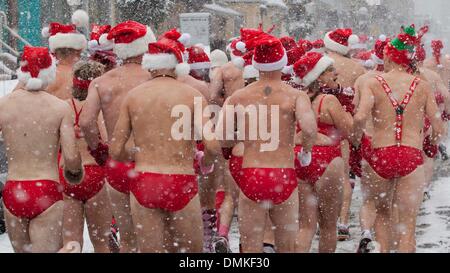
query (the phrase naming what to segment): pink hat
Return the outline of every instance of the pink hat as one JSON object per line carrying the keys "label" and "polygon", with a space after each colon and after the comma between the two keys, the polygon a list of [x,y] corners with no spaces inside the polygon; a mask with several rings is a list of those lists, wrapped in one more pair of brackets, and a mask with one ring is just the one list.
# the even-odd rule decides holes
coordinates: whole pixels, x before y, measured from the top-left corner
{"label": "pink hat", "polygon": [[209,69],[211,66],[211,62],[203,47],[199,45],[198,45],[188,48],[187,47],[188,59],[188,64],[190,65],[190,69]]}
{"label": "pink hat", "polygon": [[309,52],[298,61],[294,65],[294,74],[295,72],[294,82],[305,87],[307,87],[312,83],[317,80],[325,70],[329,67],[334,64],[334,60],[327,56],[317,52]]}
{"label": "pink hat", "polygon": [[134,21],[126,21],[115,26],[109,33],[106,39],[114,43],[114,51],[118,57],[124,60],[129,58],[136,57],[143,54],[147,51],[149,43],[157,41],[153,32],[149,27]]}
{"label": "pink hat", "polygon": [[34,47],[26,46],[25,45],[20,64],[20,67],[17,72],[18,78],[20,82],[24,83],[28,90],[41,90],[54,81],[56,77],[56,62],[50,54],[48,48],[44,47]]}
{"label": "pink hat", "polygon": [[343,55],[347,55],[350,50],[350,46],[355,44],[359,42],[358,36],[353,34],[352,29],[337,29],[326,34],[324,40],[325,47],[330,50],[338,53]]}
{"label": "pink hat", "polygon": [[189,43],[190,38],[189,34],[181,34],[176,29],[172,29],[161,36],[159,40],[148,45],[148,52],[143,56],[142,67],[147,70],[170,69],[175,69],[178,76],[190,74],[190,65],[184,62],[185,45]]}
{"label": "pink hat", "polygon": [[253,59],[253,65],[257,70],[265,72],[269,72],[273,71],[282,70],[288,63],[288,58],[285,50],[282,44],[279,39],[273,36],[266,34],[264,37],[258,40],[254,43],[255,51]]}

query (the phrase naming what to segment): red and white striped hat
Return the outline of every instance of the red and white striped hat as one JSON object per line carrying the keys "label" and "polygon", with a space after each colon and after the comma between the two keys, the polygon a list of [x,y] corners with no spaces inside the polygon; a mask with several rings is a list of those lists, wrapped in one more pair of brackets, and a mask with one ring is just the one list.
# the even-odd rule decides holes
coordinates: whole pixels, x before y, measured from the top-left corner
{"label": "red and white striped hat", "polygon": [[294,82],[305,87],[307,87],[319,78],[322,74],[325,71],[332,65],[334,64],[334,60],[327,56],[317,52],[309,52],[298,61],[294,65],[294,74],[295,72]]}

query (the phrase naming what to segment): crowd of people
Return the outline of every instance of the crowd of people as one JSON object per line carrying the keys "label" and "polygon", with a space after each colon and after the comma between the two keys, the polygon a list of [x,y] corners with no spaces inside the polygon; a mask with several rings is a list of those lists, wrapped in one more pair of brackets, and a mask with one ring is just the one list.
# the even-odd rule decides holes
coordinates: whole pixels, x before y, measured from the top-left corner
{"label": "crowd of people", "polygon": [[[433,58],[427,58],[423,38],[429,28],[401,27],[396,35],[379,37],[369,50],[363,36],[358,37],[349,29],[330,30],[323,39],[312,41],[271,35],[272,30],[241,28],[241,36],[231,39],[225,52],[217,48],[210,53],[201,45],[191,45],[189,35],[173,29],[156,37],[151,28],[136,21],[122,22],[113,27],[108,25],[89,25],[87,13],[80,10],[73,14],[71,24],[52,23],[42,31],[49,42],[49,48],[25,46],[18,72],[19,84],[13,92],[0,100],[0,124],[8,159],[8,177],[3,192],[7,232],[15,252],[51,252],[74,253],[83,251],[83,231],[86,221],[90,239],[96,252],[193,253],[230,253],[229,235],[232,222],[237,210],[241,253],[310,253],[313,237],[319,235],[319,253],[336,252],[338,241],[350,239],[349,214],[355,182],[360,180],[363,202],[360,211],[361,239],[354,252],[414,252],[417,214],[431,183],[434,162],[439,153],[446,159],[445,148],[440,142],[446,137],[450,108],[450,58],[440,52],[444,47],[441,41],[432,41]],[[77,27],[87,27],[91,30],[89,42]]]}

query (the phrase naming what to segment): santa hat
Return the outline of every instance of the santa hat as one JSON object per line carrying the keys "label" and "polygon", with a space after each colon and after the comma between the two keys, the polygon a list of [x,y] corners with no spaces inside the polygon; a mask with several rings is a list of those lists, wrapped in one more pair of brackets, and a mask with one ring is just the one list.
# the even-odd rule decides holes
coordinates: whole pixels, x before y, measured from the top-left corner
{"label": "santa hat", "polygon": [[[288,59],[288,61],[287,66],[284,67],[282,71],[282,74],[289,76],[291,76],[293,73],[293,66],[301,57],[305,55],[306,52],[305,52],[303,48],[297,45],[297,46],[294,47],[286,52]],[[289,77],[285,77],[286,80]]]}
{"label": "santa hat", "polygon": [[[128,21],[121,23],[111,29],[107,36],[107,41],[113,42],[113,49],[116,54],[119,58],[123,60],[139,56],[143,54],[147,51],[149,43],[156,41],[156,37],[150,27],[134,21]],[[105,44],[107,44],[106,41],[101,41]]]}
{"label": "santa hat", "polygon": [[311,51],[315,52],[324,53],[325,51],[325,45],[324,40],[320,39],[316,40],[312,42],[312,47]]}
{"label": "santa hat", "polygon": [[337,29],[326,34],[324,40],[324,44],[327,49],[338,53],[342,55],[347,55],[350,50],[351,46],[358,43],[359,39],[357,35],[352,34],[352,29]]}
{"label": "santa hat", "polygon": [[204,50],[203,46],[201,45],[197,45],[186,49],[186,50],[188,54],[188,64],[190,65],[190,69],[192,70],[197,69],[207,69],[211,68],[211,63],[210,59]]}
{"label": "santa hat", "polygon": [[112,50],[113,48],[113,44],[107,40],[108,33],[112,30],[110,25],[101,25],[93,24],[90,36],[90,40],[88,43],[88,48],[91,52],[102,51]]}
{"label": "santa hat", "polygon": [[303,56],[300,60],[294,64],[294,74],[295,72],[294,82],[305,87],[307,87],[319,78],[330,66],[334,64],[334,60],[327,56],[317,52],[310,52]]}
{"label": "santa hat", "polygon": [[245,79],[259,78],[259,72],[253,65],[253,63],[254,51],[251,51],[247,53],[243,56],[244,63],[243,76],[244,80]]}
{"label": "santa hat", "polygon": [[42,36],[49,39],[49,47],[52,53],[54,53],[56,49],[64,48],[68,48],[78,50],[82,50],[86,49],[87,45],[87,41],[84,35],[77,31],[77,27],[88,27],[89,22],[89,18],[86,12],[82,10],[77,10],[72,16],[72,24],[68,25],[65,25],[55,22],[50,23],[49,27],[42,28]]}
{"label": "santa hat", "polygon": [[231,42],[227,47],[227,51],[228,51],[230,55],[232,60],[236,58],[240,58],[244,56],[244,53],[237,49],[237,44],[242,41],[241,40],[240,38],[234,38]]}
{"label": "santa hat", "polygon": [[375,64],[380,65],[384,65],[384,50],[386,46],[389,42],[389,39],[385,36],[387,35],[380,35],[374,46],[374,49],[371,57]]}
{"label": "santa hat", "polygon": [[220,67],[228,63],[228,58],[225,52],[224,52],[221,50],[217,49],[213,51],[212,50],[210,58],[211,62],[211,68]]}
{"label": "santa hat", "polygon": [[280,39],[280,40],[284,47],[286,51],[288,51],[297,46],[297,44],[293,37],[286,36],[281,38]]}
{"label": "santa hat", "polygon": [[298,45],[302,47],[306,53],[307,52],[308,52],[312,50],[313,49],[313,45],[311,41],[304,39],[300,39],[298,43]]}
{"label": "santa hat", "polygon": [[145,54],[143,58],[142,67],[147,70],[171,69],[175,69],[177,76],[188,75],[190,71],[190,65],[184,62],[185,45],[189,43],[190,34],[181,34],[176,29],[172,29],[161,36],[159,40],[148,45],[148,53]]}
{"label": "santa hat", "polygon": [[113,52],[110,50],[101,51],[103,50],[98,50],[96,51],[90,55],[90,59],[94,61],[98,62],[104,65],[108,68],[112,68],[116,66],[117,62],[117,57],[114,52]]}
{"label": "santa hat", "polygon": [[361,49],[366,50],[368,48],[367,43],[369,42],[370,38],[366,35],[359,35],[358,38],[358,42],[350,45],[350,48],[353,49]]}
{"label": "santa hat", "polygon": [[373,69],[376,65],[374,61],[372,59],[372,51],[361,51],[354,55],[353,58],[355,59],[362,65],[367,69]]}
{"label": "santa hat", "polygon": [[27,90],[41,90],[50,84],[55,81],[56,75],[56,62],[51,55],[48,48],[44,47],[35,47],[25,46],[23,52],[20,64],[20,68],[17,70],[18,80],[25,85]]}
{"label": "santa hat", "polygon": [[255,49],[253,60],[253,66],[258,70],[264,72],[270,72],[274,71],[281,70],[287,65],[288,61],[287,55],[285,50],[280,40],[273,36],[266,34],[264,37],[254,42]]}
{"label": "santa hat", "polygon": [[385,56],[389,58],[392,61],[407,68],[410,68],[414,55],[415,46],[417,42],[417,38],[415,30],[414,25],[409,26],[411,27],[403,28],[402,26],[403,33],[400,34],[388,44],[385,48]]}
{"label": "santa hat", "polygon": [[443,67],[440,61],[442,54],[441,52],[444,47],[443,42],[440,40],[434,40],[431,42],[432,52],[433,50],[433,55],[435,58],[437,64],[439,68],[441,68]]}

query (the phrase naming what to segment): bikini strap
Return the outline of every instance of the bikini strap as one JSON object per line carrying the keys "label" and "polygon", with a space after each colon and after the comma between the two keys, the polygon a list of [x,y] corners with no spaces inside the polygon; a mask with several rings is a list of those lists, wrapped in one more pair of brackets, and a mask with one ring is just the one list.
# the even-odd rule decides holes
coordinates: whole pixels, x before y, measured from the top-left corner
{"label": "bikini strap", "polygon": [[73,125],[78,126],[79,126],[79,121],[83,108],[82,106],[80,110],[78,113],[77,109],[74,99],[72,98],[71,100],[75,114],[75,124]]}
{"label": "bikini strap", "polygon": [[327,95],[323,95],[325,96],[321,96],[323,97],[320,99],[318,111],[318,123],[320,122],[321,112],[323,104],[324,99],[328,96]]}

